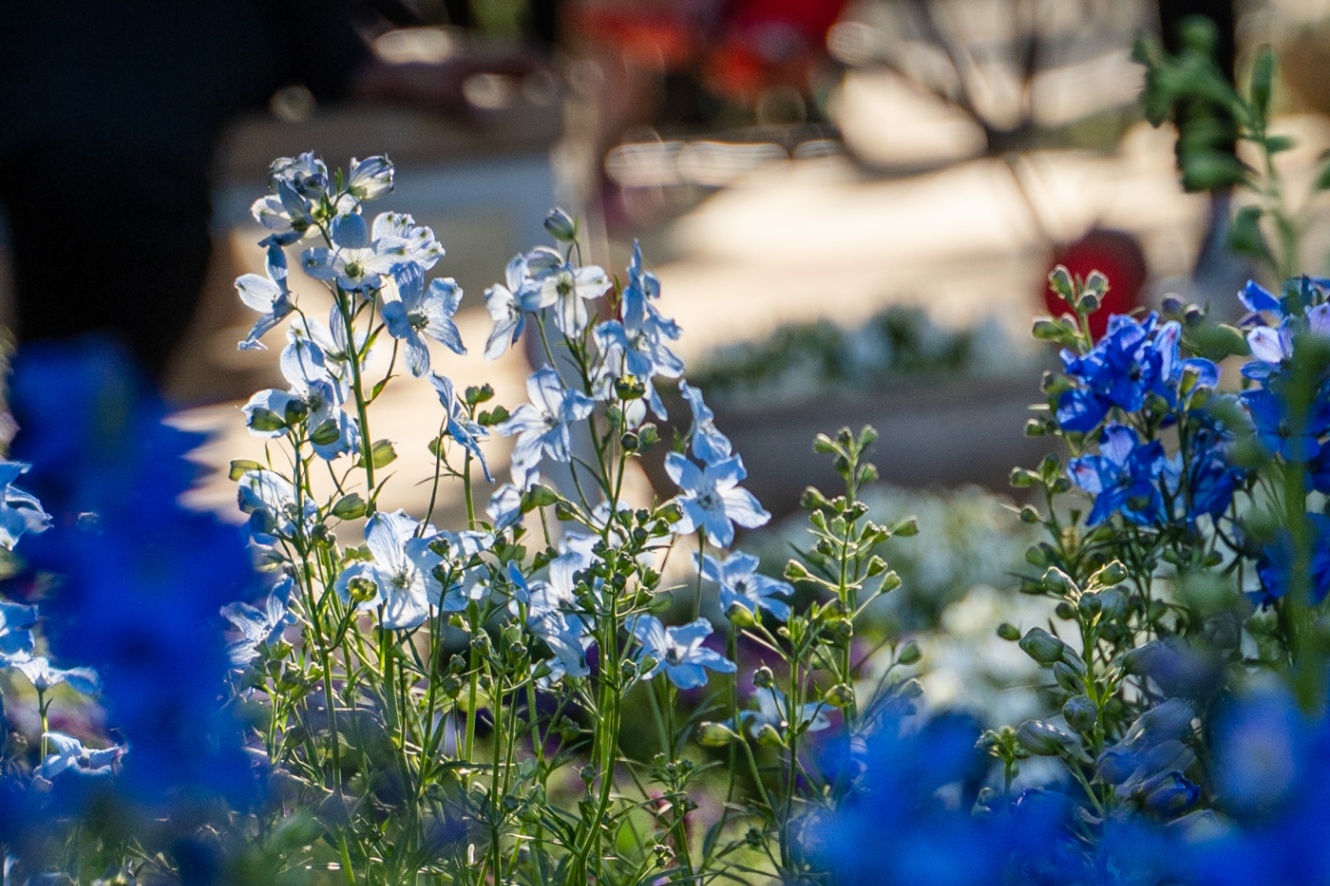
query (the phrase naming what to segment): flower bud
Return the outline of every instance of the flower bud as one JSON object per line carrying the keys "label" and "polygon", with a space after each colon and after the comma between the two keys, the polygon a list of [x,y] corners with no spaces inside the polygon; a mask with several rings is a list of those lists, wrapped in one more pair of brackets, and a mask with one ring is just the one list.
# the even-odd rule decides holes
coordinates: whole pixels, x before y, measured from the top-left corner
{"label": "flower bud", "polygon": [[1017,739],[1022,747],[1035,756],[1045,756],[1074,755],[1082,749],[1079,740],[1070,734],[1047,722],[1036,720],[1027,720],[1017,730]]}
{"label": "flower bud", "polygon": [[698,734],[698,743],[707,747],[725,747],[739,736],[726,724],[710,721],[704,721],[700,726]]}
{"label": "flower bud", "polygon": [[771,669],[764,665],[757,668],[753,674],[753,685],[757,688],[772,688],[775,684],[774,675]]}
{"label": "flower bud", "polygon": [[1057,685],[1065,691],[1071,694],[1076,694],[1084,691],[1084,687],[1080,676],[1075,669],[1062,660],[1052,664],[1052,672]]}
{"label": "flower bud", "polygon": [[736,627],[741,629],[754,627],[758,623],[754,613],[750,608],[736,599],[728,608],[726,613],[727,617]]}
{"label": "flower bud", "polygon": [[1036,627],[1029,630],[1019,643],[1020,648],[1035,661],[1041,664],[1051,664],[1060,660],[1063,655],[1063,651],[1068,648],[1065,643],[1042,628]]}
{"label": "flower bud", "polygon": [[770,724],[763,724],[758,730],[756,734],[756,738],[759,745],[770,747],[782,747],[784,744],[778,731]]}
{"label": "flower bud", "polygon": [[353,492],[339,499],[333,506],[331,513],[340,519],[347,520],[356,519],[365,515],[368,505],[358,493]]}
{"label": "flower bud", "polygon": [[855,695],[853,690],[848,684],[838,684],[827,691],[823,698],[823,702],[830,706],[837,708],[845,708],[850,706],[855,700]]}
{"label": "flower bud", "polygon": [[921,659],[922,655],[921,651],[916,641],[910,639],[900,651],[897,657],[898,664],[909,666],[915,664]]}
{"label": "flower bud", "polygon": [[1079,695],[1071,698],[1065,703],[1062,709],[1062,714],[1068,725],[1080,732],[1085,733],[1093,729],[1097,721],[1097,707],[1087,696]]}
{"label": "flower bud", "polygon": [[573,218],[564,210],[556,207],[550,210],[544,220],[544,226],[547,232],[557,240],[561,242],[570,242],[576,239],[577,231],[577,225]]}
{"label": "flower bud", "polygon": [[1003,622],[998,627],[996,631],[998,637],[1004,640],[1013,642],[1019,640],[1021,635],[1017,627],[1007,622]]}

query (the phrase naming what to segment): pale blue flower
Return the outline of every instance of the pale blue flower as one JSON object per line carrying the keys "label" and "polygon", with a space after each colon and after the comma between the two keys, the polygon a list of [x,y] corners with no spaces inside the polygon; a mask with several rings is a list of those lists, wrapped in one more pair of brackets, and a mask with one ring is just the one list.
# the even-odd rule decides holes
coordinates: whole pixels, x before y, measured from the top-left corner
{"label": "pale blue flower", "polygon": [[706,668],[721,673],[734,673],[737,669],[736,664],[716,652],[702,646],[703,641],[714,629],[706,619],[699,619],[682,626],[665,628],[658,619],[650,615],[638,616],[633,625],[632,633],[641,645],[639,661],[649,656],[655,663],[641,676],[648,681],[663,672],[679,689],[693,689],[704,685],[707,681]]}
{"label": "pale blue flower", "polygon": [[250,516],[248,527],[254,542],[262,546],[274,546],[279,539],[291,539],[299,531],[310,533],[318,515],[317,505],[307,497],[302,497],[301,506],[297,508],[294,491],[290,482],[271,470],[261,469],[256,471],[245,471],[238,483],[238,502],[240,510]]}
{"label": "pale blue flower", "polygon": [[495,531],[500,531],[519,522],[522,516],[521,506],[522,502],[522,493],[513,485],[509,483],[501,486],[492,494],[486,508],[487,515],[491,518]]}
{"label": "pale blue flower", "polygon": [[654,308],[643,298],[627,299],[627,291],[622,306],[622,319],[607,321],[596,326],[594,334],[608,373],[635,378],[646,385],[645,401],[659,418],[666,418],[665,408],[652,382],[656,377],[677,378],[684,372],[684,363],[666,344],[668,338],[678,338],[678,327],[664,322]]}
{"label": "pale blue flower", "polygon": [[65,669],[54,668],[46,657],[40,656],[12,662],[10,665],[26,676],[38,693],[45,694],[54,687],[63,683],[82,695],[95,695],[101,691],[101,680],[92,668],[80,667]]}
{"label": "pale blue flower", "polygon": [[250,432],[258,437],[275,438],[287,435],[293,426],[303,424],[308,430],[311,446],[320,457],[330,461],[342,454],[360,450],[359,424],[341,408],[347,397],[344,378],[330,372],[323,350],[311,339],[293,329],[289,334],[289,342],[281,357],[280,366],[291,388],[284,392],[273,389],[257,392],[242,408]]}
{"label": "pale blue flower", "polygon": [[272,189],[283,183],[287,184],[301,196],[310,199],[316,199],[327,195],[330,178],[326,164],[313,152],[306,152],[293,157],[279,157],[271,163],[269,169],[269,185]]}
{"label": "pale blue flower", "polygon": [[435,536],[432,548],[443,557],[447,567],[445,578],[448,583],[437,603],[446,612],[461,612],[467,610],[471,603],[481,604],[489,600],[494,589],[490,581],[489,567],[477,556],[493,548],[495,541],[493,533],[481,530],[441,531]]}
{"label": "pale blue flower", "polygon": [[386,242],[372,240],[364,218],[356,213],[345,213],[334,218],[330,225],[332,247],[317,247],[306,250],[302,255],[301,265],[309,275],[320,280],[333,281],[342,291],[368,293],[378,289],[383,276],[402,260],[401,244],[394,238]]}
{"label": "pale blue flower", "polygon": [[438,395],[439,399],[445,410],[446,420],[444,433],[477,458],[481,465],[485,477],[488,482],[493,482],[486,460],[478,442],[479,438],[486,436],[488,432],[468,416],[454,392],[452,380],[432,372],[429,380]]}
{"label": "pale blue flower", "polygon": [[316,216],[328,194],[329,175],[326,164],[311,152],[292,158],[279,158],[271,164],[269,172],[269,188],[272,193],[255,201],[251,208],[251,215],[264,227],[274,233],[263,242],[268,245],[287,245],[319,231]]}
{"label": "pale blue flower", "polygon": [[739,711],[740,720],[754,736],[764,726],[770,726],[783,735],[792,725],[805,732],[817,732],[830,727],[830,721],[826,715],[826,704],[818,702],[812,702],[801,705],[797,723],[793,723],[788,699],[781,691],[773,686],[756,688],[753,697],[758,706],[757,710]]}
{"label": "pale blue flower", "polygon": [[733,448],[730,439],[719,431],[714,424],[714,413],[704,402],[702,392],[698,389],[681,380],[679,384],[679,391],[689,403],[692,412],[693,422],[690,437],[691,451],[696,458],[707,464],[715,464],[731,456]]}
{"label": "pale blue flower", "polygon": [[407,343],[407,368],[415,378],[423,376],[430,368],[430,354],[421,334],[425,334],[440,342],[459,355],[467,353],[453,319],[464,293],[452,278],[434,279],[425,290],[423,268],[411,262],[393,267],[392,276],[396,284],[398,298],[385,300],[382,314],[390,335]]}
{"label": "pale blue flower", "polygon": [[427,226],[417,225],[413,217],[405,213],[389,212],[377,215],[372,223],[371,236],[377,252],[387,257],[396,259],[396,263],[415,263],[425,270],[432,268],[447,252],[435,237],[434,232]]}
{"label": "pale blue flower", "polygon": [[26,463],[0,460],[0,546],[11,551],[21,536],[29,532],[38,533],[48,529],[52,522],[51,516],[45,512],[37,498],[30,494],[13,486],[14,480],[30,468]]}
{"label": "pale blue flower", "polygon": [[586,302],[598,298],[610,288],[610,281],[604,270],[597,266],[576,267],[567,263],[561,263],[556,267],[543,270],[538,277],[541,289],[541,301],[554,307],[554,321],[557,328],[567,336],[572,337],[580,336],[590,321]]}
{"label": "pale blue flower", "polygon": [[7,664],[30,655],[34,647],[34,640],[30,629],[36,624],[38,615],[37,606],[0,601],[0,664]]}
{"label": "pale blue flower", "polygon": [[86,748],[78,739],[56,732],[45,732],[42,737],[51,751],[36,770],[38,776],[49,781],[64,771],[72,771],[81,775],[98,776],[111,774],[126,751],[124,747],[112,747],[101,749]]}
{"label": "pale blue flower", "polygon": [[235,287],[244,304],[262,315],[237,347],[242,350],[266,349],[259,339],[278,324],[295,309],[287,283],[288,271],[285,255],[280,246],[273,244],[268,247],[266,261],[266,278],[252,273],[240,276],[235,282]]}
{"label": "pale blue flower", "polygon": [[687,534],[704,528],[708,540],[718,547],[728,547],[733,541],[735,523],[746,528],[754,528],[765,524],[770,518],[770,513],[764,510],[751,492],[737,486],[747,474],[738,455],[701,469],[680,453],[672,452],[666,456],[666,471],[682,492],[677,501],[682,510],[682,517],[675,525],[676,531]]}
{"label": "pale blue flower", "polygon": [[758,558],[744,552],[736,552],[723,561],[708,555],[701,557],[700,569],[702,577],[718,585],[721,607],[727,612],[736,603],[756,615],[759,609],[765,609],[782,622],[788,620],[790,613],[790,605],[774,597],[792,595],[795,591],[790,584],[756,572],[759,565]]}
{"label": "pale blue flower", "polygon": [[437,601],[442,593],[441,583],[433,573],[436,566],[443,564],[443,557],[433,551],[430,544],[435,532],[432,526],[425,526],[400,510],[393,513],[376,512],[366,523],[365,534],[372,560],[358,562],[343,570],[335,584],[335,591],[345,605],[352,603],[352,582],[357,579],[373,584],[374,594],[358,603],[361,609],[383,607],[382,625],[389,630],[413,629],[423,623],[429,614],[431,601]]}
{"label": "pale blue flower", "polygon": [[345,186],[346,191],[357,200],[364,201],[375,199],[394,190],[394,166],[385,156],[375,155],[362,160],[352,159]]}
{"label": "pale blue flower", "polygon": [[535,253],[513,257],[506,266],[506,285],[496,284],[486,290],[484,296],[487,311],[496,324],[486,344],[485,357],[491,360],[496,359],[504,353],[511,344],[516,342],[524,329],[526,316],[553,303],[552,297],[548,299],[540,286],[534,285],[528,276],[528,259]]}
{"label": "pale blue flower", "polygon": [[262,609],[244,602],[234,602],[222,608],[219,613],[230,622],[240,636],[226,645],[231,666],[242,669],[258,657],[262,648],[271,646],[281,640],[287,627],[298,622],[295,614],[288,609],[289,596],[294,586],[293,577],[286,575],[272,588],[266,598]]}
{"label": "pale blue flower", "polygon": [[591,568],[599,559],[593,549],[600,540],[598,536],[576,533],[568,533],[559,541],[559,554],[549,562],[549,579],[551,585],[559,597],[571,603],[574,598],[578,575]]}
{"label": "pale blue flower", "polygon": [[529,376],[527,387],[532,403],[519,405],[509,419],[496,427],[503,436],[518,435],[512,459],[514,482],[523,489],[533,476],[543,455],[560,462],[568,462],[571,458],[570,423],[587,418],[594,409],[594,402],[582,393],[565,388],[556,371],[546,367]]}

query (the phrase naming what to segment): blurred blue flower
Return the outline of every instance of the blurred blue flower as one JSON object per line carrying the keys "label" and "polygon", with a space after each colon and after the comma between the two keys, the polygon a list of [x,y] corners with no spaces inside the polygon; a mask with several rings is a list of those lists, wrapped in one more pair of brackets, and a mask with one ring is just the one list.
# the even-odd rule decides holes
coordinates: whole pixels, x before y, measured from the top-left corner
{"label": "blurred blue flower", "polygon": [[[1294,555],[1294,541],[1292,531],[1287,527],[1280,527],[1275,532],[1274,540],[1265,546],[1257,563],[1257,571],[1261,586],[1260,590],[1251,594],[1252,599],[1260,606],[1271,605],[1288,594],[1292,580]],[[1310,513],[1306,515],[1311,537],[1309,547],[1310,559],[1307,589],[1312,606],[1321,603],[1330,591],[1330,518],[1322,514]]]}
{"label": "blurred blue flower", "polygon": [[11,485],[17,477],[28,470],[29,466],[20,462],[0,461],[0,546],[11,551],[23,534],[42,532],[51,525],[51,516],[45,512],[36,497]]}

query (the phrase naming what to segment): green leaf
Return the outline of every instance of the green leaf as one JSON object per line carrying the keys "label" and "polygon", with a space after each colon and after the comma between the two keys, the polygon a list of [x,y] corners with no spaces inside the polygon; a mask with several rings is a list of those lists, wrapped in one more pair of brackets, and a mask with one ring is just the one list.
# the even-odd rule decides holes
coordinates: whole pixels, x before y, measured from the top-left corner
{"label": "green leaf", "polygon": [[1229,245],[1234,251],[1247,256],[1266,259],[1270,258],[1271,254],[1260,225],[1263,210],[1257,206],[1247,206],[1239,210],[1235,215],[1228,239]]}
{"label": "green leaf", "polygon": [[1259,122],[1267,119],[1275,70],[1275,58],[1268,46],[1259,51],[1253,62],[1249,88],[1250,102]]}

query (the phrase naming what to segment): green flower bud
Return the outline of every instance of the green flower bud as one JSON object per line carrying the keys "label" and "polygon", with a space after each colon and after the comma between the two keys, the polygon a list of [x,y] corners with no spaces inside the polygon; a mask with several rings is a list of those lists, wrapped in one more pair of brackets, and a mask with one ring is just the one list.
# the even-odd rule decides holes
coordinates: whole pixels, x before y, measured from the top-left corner
{"label": "green flower bud", "polygon": [[1070,726],[1080,732],[1086,733],[1093,729],[1097,721],[1097,707],[1087,696],[1079,695],[1071,698],[1064,704],[1062,711],[1063,717]]}
{"label": "green flower bud", "polygon": [[1019,643],[1020,648],[1035,661],[1041,664],[1051,664],[1062,659],[1064,650],[1068,648],[1065,643],[1042,628],[1036,627],[1029,630]]}
{"label": "green flower bud", "polygon": [[1080,676],[1075,669],[1062,660],[1052,664],[1052,672],[1055,680],[1059,687],[1071,694],[1078,694],[1085,690]]}
{"label": "green flower bud", "polygon": [[1030,753],[1037,756],[1050,756],[1079,755],[1081,748],[1079,740],[1074,736],[1047,722],[1036,720],[1027,720],[1017,730],[1017,741]]}
{"label": "green flower bud", "polygon": [[704,721],[700,726],[698,734],[698,743],[703,746],[710,747],[723,747],[740,737],[726,724],[709,721]]}
{"label": "green flower bud", "polygon": [[550,236],[562,243],[570,243],[577,239],[577,223],[571,215],[556,206],[545,217],[545,230],[549,232]]}
{"label": "green flower bud", "polygon": [[1021,635],[1017,627],[1007,622],[1003,622],[998,627],[996,631],[998,637],[1004,640],[1013,642],[1019,640]]}
{"label": "green flower bud", "polygon": [[902,665],[909,666],[917,663],[921,659],[922,654],[917,642],[911,640],[901,649],[897,657],[897,661]]}

